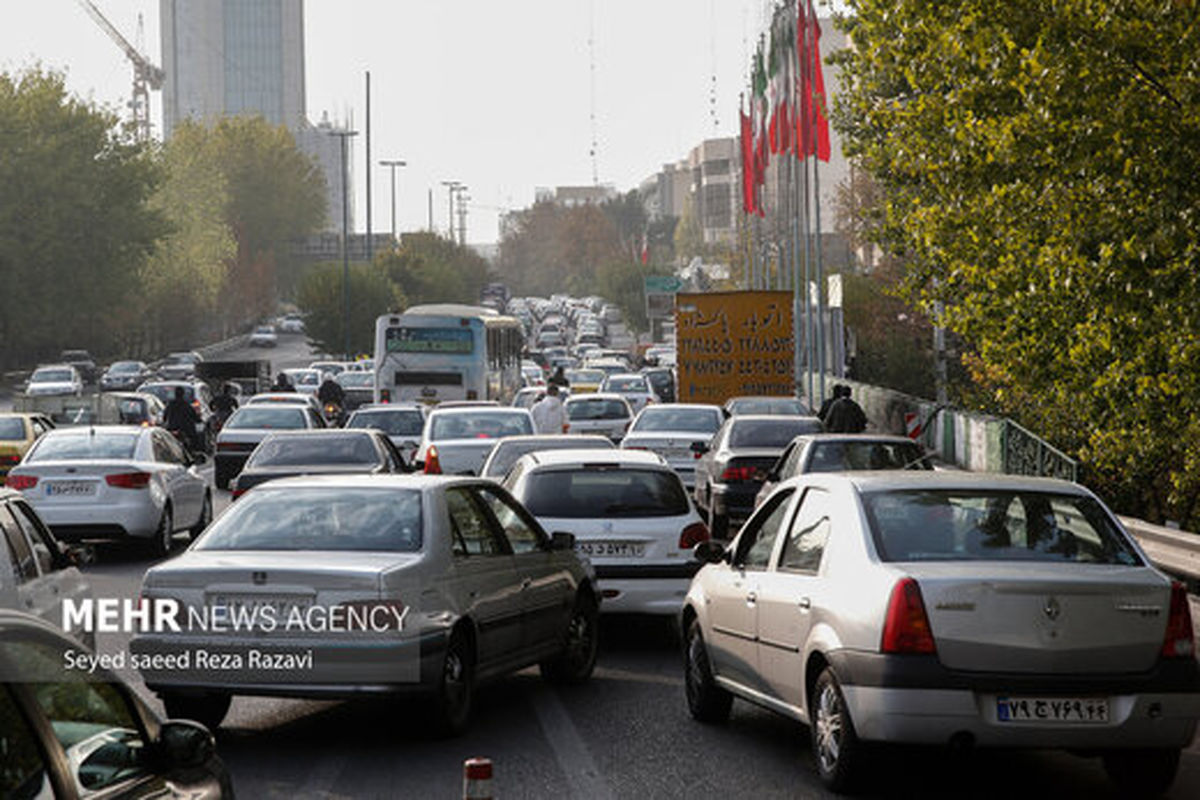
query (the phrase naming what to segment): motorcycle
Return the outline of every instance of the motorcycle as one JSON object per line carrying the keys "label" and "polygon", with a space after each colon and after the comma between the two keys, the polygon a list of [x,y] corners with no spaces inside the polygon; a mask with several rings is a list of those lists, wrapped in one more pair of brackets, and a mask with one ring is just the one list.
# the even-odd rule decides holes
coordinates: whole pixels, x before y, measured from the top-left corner
{"label": "motorcycle", "polygon": [[323,412],[324,418],[328,426],[333,427],[340,427],[344,424],[345,418],[343,407],[339,404],[335,402],[326,402],[323,407]]}

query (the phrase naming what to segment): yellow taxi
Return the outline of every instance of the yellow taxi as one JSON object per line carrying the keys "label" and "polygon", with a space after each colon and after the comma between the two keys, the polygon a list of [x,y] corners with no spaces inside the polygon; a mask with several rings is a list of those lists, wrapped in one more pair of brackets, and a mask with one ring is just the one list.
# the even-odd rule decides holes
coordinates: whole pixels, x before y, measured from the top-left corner
{"label": "yellow taxi", "polygon": [[49,417],[40,413],[6,413],[0,413],[0,476],[6,476],[11,468],[16,466],[35,441],[43,434],[56,427]]}
{"label": "yellow taxi", "polygon": [[597,392],[605,377],[605,371],[598,369],[579,368],[566,370],[563,374],[569,383],[570,394],[574,395]]}

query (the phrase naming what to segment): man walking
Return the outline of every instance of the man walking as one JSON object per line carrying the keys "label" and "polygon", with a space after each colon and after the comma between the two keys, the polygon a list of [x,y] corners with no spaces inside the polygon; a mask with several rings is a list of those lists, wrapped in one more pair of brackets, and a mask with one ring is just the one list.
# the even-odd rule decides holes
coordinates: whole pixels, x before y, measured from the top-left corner
{"label": "man walking", "polygon": [[539,434],[561,434],[566,432],[568,421],[564,405],[559,395],[559,385],[550,382],[547,387],[545,396],[534,405],[531,409],[535,432]]}
{"label": "man walking", "polygon": [[858,403],[852,399],[850,387],[843,385],[841,397],[834,401],[824,419],[826,430],[833,433],[860,433],[865,430],[867,422],[866,414]]}

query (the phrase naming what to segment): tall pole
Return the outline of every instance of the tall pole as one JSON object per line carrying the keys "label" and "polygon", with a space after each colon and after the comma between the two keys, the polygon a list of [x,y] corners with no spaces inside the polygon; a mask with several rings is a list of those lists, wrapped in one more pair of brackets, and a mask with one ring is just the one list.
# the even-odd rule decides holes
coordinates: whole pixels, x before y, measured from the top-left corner
{"label": "tall pole", "polygon": [[350,330],[349,255],[348,239],[349,227],[348,200],[348,138],[357,135],[357,131],[343,130],[332,130],[329,135],[338,136],[341,140],[342,181],[342,230],[341,245],[343,260],[343,278],[342,283],[343,305],[343,319],[342,323],[343,331],[344,355],[348,360],[350,356]]}
{"label": "tall pole", "polygon": [[[825,323],[823,307],[823,298],[824,283],[822,249],[822,236],[820,210],[821,203],[819,174],[818,137],[819,117],[823,110],[814,105],[812,117],[812,138],[814,150],[813,169],[813,185],[815,228],[816,311],[817,319],[818,379],[819,397],[823,403],[825,393],[826,347]],[[811,1],[807,0],[809,13],[812,26],[820,26]],[[814,31],[813,52],[817,56],[817,31]],[[812,81],[815,90],[816,75],[814,70]],[[819,99],[814,97],[814,103]],[[819,101],[823,103],[823,96]]]}
{"label": "tall pole", "polygon": [[450,181],[442,181],[442,185],[448,188],[448,237],[452,242],[454,239],[454,207],[455,193],[461,184],[459,181],[454,180]]}
{"label": "tall pole", "polygon": [[[799,288],[804,311],[805,345],[805,390],[809,404],[818,408],[822,401],[815,397],[812,370],[814,358],[813,337],[813,326],[810,291],[812,260],[812,241],[811,236],[808,149],[806,145],[802,165],[802,208],[804,239],[804,267],[803,286]],[[811,87],[809,44],[809,28],[806,11],[804,29],[801,36],[800,65],[803,87]],[[801,103],[801,118],[807,123],[811,115],[811,92],[802,90]]]}
{"label": "tall pole", "polygon": [[396,206],[396,168],[406,166],[406,161],[402,160],[380,160],[379,165],[389,167],[390,171],[391,187],[391,233],[393,241],[397,241]]}
{"label": "tall pole", "polygon": [[431,187],[428,191],[428,223],[427,228],[430,233],[432,233],[434,228],[433,215],[433,190]]}
{"label": "tall pole", "polygon": [[367,257],[368,263],[373,263],[372,209],[371,152],[371,83],[369,69],[365,74],[366,102],[365,142],[366,172],[366,223],[367,245]]}

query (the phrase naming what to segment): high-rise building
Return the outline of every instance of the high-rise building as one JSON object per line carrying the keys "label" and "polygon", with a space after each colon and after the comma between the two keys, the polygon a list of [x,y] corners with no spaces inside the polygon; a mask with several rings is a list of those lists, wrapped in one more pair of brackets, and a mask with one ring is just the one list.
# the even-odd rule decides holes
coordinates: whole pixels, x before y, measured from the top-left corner
{"label": "high-rise building", "polygon": [[270,123],[289,127],[300,148],[318,161],[326,177],[328,218],[327,229],[340,231],[342,219],[341,142],[330,132],[340,129],[325,120],[318,127],[309,124],[306,113],[303,0],[160,0],[162,62],[166,77],[163,88],[163,135],[169,138],[175,126],[188,118],[208,125],[225,115],[260,114]]}

